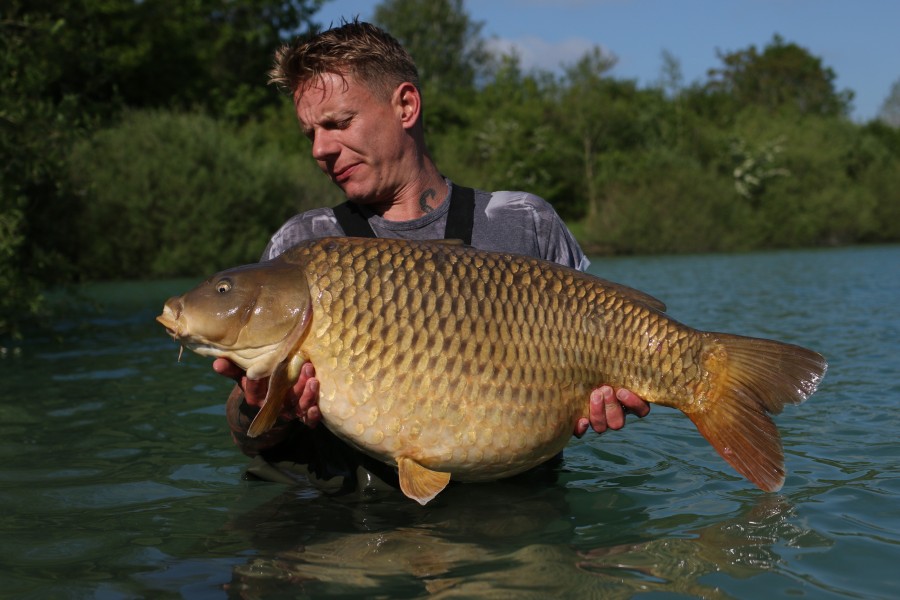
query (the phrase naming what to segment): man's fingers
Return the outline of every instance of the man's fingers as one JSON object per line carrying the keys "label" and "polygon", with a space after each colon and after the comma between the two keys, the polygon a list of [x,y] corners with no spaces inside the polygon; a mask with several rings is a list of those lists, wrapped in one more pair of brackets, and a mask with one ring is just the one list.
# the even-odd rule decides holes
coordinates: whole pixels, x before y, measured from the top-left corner
{"label": "man's fingers", "polygon": [[650,405],[636,394],[629,390],[621,387],[616,393],[616,397],[618,401],[624,408],[626,412],[631,413],[641,418],[647,415],[650,411]]}
{"label": "man's fingers", "polygon": [[297,399],[301,397],[308,381],[315,376],[315,371],[312,364],[307,362],[302,365],[299,377],[298,378],[293,387],[293,391]]}
{"label": "man's fingers", "polygon": [[297,403],[296,413],[308,427],[313,428],[318,424],[321,419],[321,414],[318,407],[319,381],[310,375],[315,373],[310,364],[310,368],[306,373],[304,384]]}
{"label": "man's fingers", "polygon": [[590,421],[585,418],[580,418],[576,424],[574,432],[574,437],[581,438],[585,434],[590,426]]}
{"label": "man's fingers", "polygon": [[605,407],[605,396],[612,396],[612,389],[606,385],[600,388],[593,390],[590,397],[590,423],[592,428],[598,433],[602,433],[606,431],[608,427],[607,422],[607,417]]}
{"label": "man's fingers", "polygon": [[256,406],[262,406],[266,397],[269,379],[266,378],[254,380],[244,377],[241,381],[241,385],[244,390],[246,402],[251,405]]}
{"label": "man's fingers", "polygon": [[590,399],[590,425],[598,433],[603,433],[609,429],[618,430],[625,426],[627,413],[632,413],[639,417],[645,417],[650,412],[650,405],[630,390],[623,388],[615,390],[610,386],[605,385],[592,391]]}
{"label": "man's fingers", "polygon": [[299,414],[305,414],[311,407],[316,405],[318,401],[318,380],[315,379],[315,369],[311,363],[307,362],[302,365],[300,375],[294,386],[293,391],[297,398],[297,409]]}
{"label": "man's fingers", "polygon": [[321,414],[318,406],[313,406],[308,410],[304,423],[310,428],[314,428],[318,425],[321,420]]}
{"label": "man's fingers", "polygon": [[212,365],[214,371],[219,374],[232,379],[239,383],[241,378],[244,374],[244,371],[239,367],[229,360],[224,358],[216,358]]}
{"label": "man's fingers", "polygon": [[230,360],[223,358],[216,358],[213,362],[213,370],[219,374],[233,379],[240,387],[244,392],[246,402],[253,406],[261,406],[265,398],[268,387],[268,378],[256,380],[248,379],[243,369],[236,365]]}
{"label": "man's fingers", "polygon": [[617,397],[613,394],[611,389],[603,394],[604,406],[604,410],[606,417],[606,421],[607,425],[610,429],[617,430],[621,429],[625,424],[625,412]]}
{"label": "man's fingers", "polygon": [[306,379],[306,381],[298,400],[297,405],[298,411],[307,412],[313,407],[317,406],[318,402],[318,397],[319,385],[318,380],[314,378]]}

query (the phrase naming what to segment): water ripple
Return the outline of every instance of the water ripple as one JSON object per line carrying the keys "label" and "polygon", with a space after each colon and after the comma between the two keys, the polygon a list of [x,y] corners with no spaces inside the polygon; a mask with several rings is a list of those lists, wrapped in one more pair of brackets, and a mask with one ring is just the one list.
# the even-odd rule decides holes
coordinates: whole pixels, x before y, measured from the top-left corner
{"label": "water ripple", "polygon": [[803,405],[788,407],[776,420],[783,435],[788,476],[779,494],[760,493],[729,468],[681,414],[658,407],[621,431],[572,441],[556,484],[510,483],[453,486],[425,509],[394,495],[367,502],[325,496],[311,487],[292,488],[240,479],[245,460],[231,442],[222,406],[231,384],[211,372],[209,361],[193,357],[176,364],[177,350],[153,320],[159,305],[181,285],[126,285],[104,288],[116,301],[114,313],[102,318],[74,316],[48,336],[25,339],[19,352],[0,360],[5,399],[0,404],[0,530],[5,594],[23,597],[517,597],[636,597],[756,598],[760,595],[875,599],[900,597],[894,570],[900,558],[900,458],[895,419],[900,393],[900,246],[816,251],[595,260],[592,267],[606,277],[643,289],[667,302],[674,317],[701,328],[768,336],[813,347],[826,355],[831,366],[819,392]]}

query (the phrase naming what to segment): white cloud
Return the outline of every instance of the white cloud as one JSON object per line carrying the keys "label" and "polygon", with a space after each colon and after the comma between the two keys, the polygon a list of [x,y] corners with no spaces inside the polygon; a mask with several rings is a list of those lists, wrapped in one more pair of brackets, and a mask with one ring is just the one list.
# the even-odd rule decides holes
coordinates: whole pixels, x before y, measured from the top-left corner
{"label": "white cloud", "polygon": [[534,68],[555,72],[559,71],[562,65],[571,65],[580,59],[595,46],[599,46],[605,56],[614,56],[612,52],[603,46],[584,38],[575,37],[555,42],[549,42],[535,36],[528,36],[515,39],[493,38],[487,40],[488,48],[496,53],[515,54],[520,58],[521,67],[526,71]]}
{"label": "white cloud", "polygon": [[615,4],[627,4],[632,0],[516,0],[517,3],[539,7],[548,7],[557,10],[564,8],[587,8],[604,5]]}

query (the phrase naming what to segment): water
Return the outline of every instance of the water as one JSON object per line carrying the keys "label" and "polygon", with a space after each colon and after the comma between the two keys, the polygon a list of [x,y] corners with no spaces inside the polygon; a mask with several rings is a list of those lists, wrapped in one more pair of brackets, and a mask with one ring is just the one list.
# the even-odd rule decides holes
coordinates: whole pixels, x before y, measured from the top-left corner
{"label": "water", "polygon": [[167,295],[187,290],[188,282],[94,286],[89,292],[105,301],[108,311],[71,317],[0,355],[0,483],[0,596],[16,598],[292,598],[309,597],[674,598],[900,598],[900,460],[896,429],[900,380],[900,246],[739,255],[594,260],[597,272],[665,299],[671,315],[694,326],[776,338],[812,347],[829,357],[830,369],[821,389],[807,404],[788,408],[777,420],[784,438],[788,476],[781,493],[761,493],[731,471],[679,413],[660,407],[622,431],[571,441],[557,484],[525,482],[454,487],[424,509],[399,496],[366,503],[325,497],[310,489],[241,479],[245,458],[233,447],[224,421],[223,400],[230,386],[193,353],[177,365],[177,348],[153,320]]}

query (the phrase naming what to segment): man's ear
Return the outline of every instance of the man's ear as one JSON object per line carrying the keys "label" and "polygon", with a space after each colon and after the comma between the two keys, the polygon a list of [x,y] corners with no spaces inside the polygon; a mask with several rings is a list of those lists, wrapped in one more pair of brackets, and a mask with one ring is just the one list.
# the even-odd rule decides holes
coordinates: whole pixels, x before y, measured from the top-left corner
{"label": "man's ear", "polygon": [[402,126],[406,129],[409,129],[416,125],[420,120],[422,108],[422,99],[419,91],[412,83],[406,82],[399,85],[394,92],[393,102]]}

